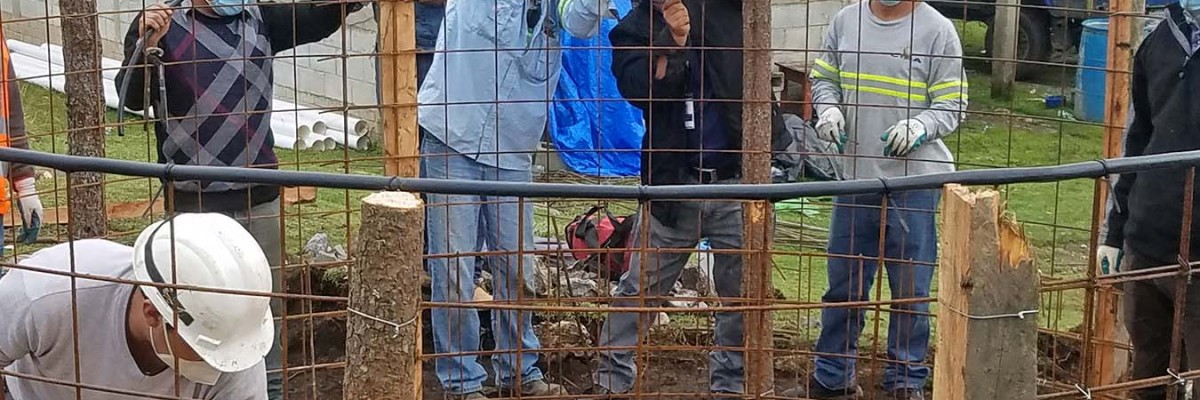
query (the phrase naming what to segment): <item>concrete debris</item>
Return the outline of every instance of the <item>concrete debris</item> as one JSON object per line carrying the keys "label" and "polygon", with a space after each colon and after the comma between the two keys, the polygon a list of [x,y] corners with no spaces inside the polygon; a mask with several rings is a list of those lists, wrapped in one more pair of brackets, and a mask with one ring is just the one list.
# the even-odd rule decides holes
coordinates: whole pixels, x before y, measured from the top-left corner
{"label": "concrete debris", "polygon": [[318,233],[310,238],[304,247],[305,254],[311,262],[325,262],[342,261],[348,259],[348,255],[342,245],[330,246],[330,240],[327,234],[323,233]]}

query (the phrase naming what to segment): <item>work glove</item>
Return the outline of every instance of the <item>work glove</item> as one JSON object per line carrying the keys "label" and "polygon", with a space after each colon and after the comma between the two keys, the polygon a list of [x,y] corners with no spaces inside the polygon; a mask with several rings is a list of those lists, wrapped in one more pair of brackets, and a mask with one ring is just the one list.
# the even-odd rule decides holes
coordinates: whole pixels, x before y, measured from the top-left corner
{"label": "work glove", "polygon": [[881,140],[886,143],[884,153],[885,156],[896,157],[905,157],[919,147],[927,139],[927,130],[922,122],[912,119],[908,119],[900,122],[889,129],[881,136]]}
{"label": "work glove", "polygon": [[1100,272],[1102,275],[1106,275],[1120,271],[1121,261],[1122,263],[1123,251],[1120,249],[1115,247],[1104,245],[1100,245],[1097,250],[1097,262],[1100,268]]}
{"label": "work glove", "polygon": [[681,0],[653,0],[654,6],[662,13],[671,33],[673,39],[677,45],[682,46],[686,45],[688,37],[690,33],[690,15],[686,7]]}
{"label": "work glove", "polygon": [[14,186],[16,193],[19,198],[17,203],[21,218],[22,228],[17,237],[17,241],[24,244],[33,244],[37,239],[41,228],[43,212],[43,206],[36,189],[36,180],[32,177],[28,177],[16,181]]}
{"label": "work glove", "polygon": [[838,107],[830,107],[820,114],[818,118],[818,122],[815,128],[819,139],[833,143],[837,146],[839,153],[844,152],[844,145],[847,140],[847,136],[844,130],[845,124],[845,119],[842,113]]}

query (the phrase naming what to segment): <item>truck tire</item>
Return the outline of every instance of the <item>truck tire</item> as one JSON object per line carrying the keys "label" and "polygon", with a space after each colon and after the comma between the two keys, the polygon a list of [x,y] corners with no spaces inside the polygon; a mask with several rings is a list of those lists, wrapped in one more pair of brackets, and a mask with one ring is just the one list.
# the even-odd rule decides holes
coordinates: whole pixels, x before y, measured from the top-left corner
{"label": "truck tire", "polygon": [[[1052,53],[1050,22],[1049,17],[1044,10],[1024,8],[1020,10],[1018,33],[1017,60],[1043,62],[1049,60]],[[1041,69],[1041,65],[1035,64],[1026,64],[1022,63],[1017,66],[1017,79],[1024,79],[1031,78]],[[994,47],[994,33],[993,24],[989,22],[985,42],[990,54],[995,54]]]}

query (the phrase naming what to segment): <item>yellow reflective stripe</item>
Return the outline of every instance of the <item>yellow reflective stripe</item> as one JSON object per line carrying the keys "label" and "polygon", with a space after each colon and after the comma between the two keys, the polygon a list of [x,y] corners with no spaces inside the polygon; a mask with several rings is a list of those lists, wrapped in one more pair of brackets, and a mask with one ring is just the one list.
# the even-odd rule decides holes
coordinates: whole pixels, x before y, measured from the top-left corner
{"label": "yellow reflective stripe", "polygon": [[843,79],[855,79],[861,81],[872,81],[914,88],[923,89],[929,86],[925,83],[880,75],[849,72],[841,72],[840,75]]}
{"label": "yellow reflective stripe", "polygon": [[958,87],[969,88],[968,83],[964,82],[960,80],[954,80],[941,83],[935,85],[929,89],[931,92],[954,87]]}
{"label": "yellow reflective stripe", "polygon": [[828,79],[828,77],[823,74],[817,69],[814,69],[810,71],[810,78],[821,79]]}
{"label": "yellow reflective stripe", "polygon": [[958,99],[967,99],[968,97],[967,95],[961,92],[950,93],[945,95],[939,96],[934,98],[933,102],[938,102],[951,100]]}
{"label": "yellow reflective stripe", "polygon": [[920,102],[926,101],[927,97],[923,95],[888,89],[866,86],[843,84],[842,87],[845,90],[852,90],[883,95]]}
{"label": "yellow reflective stripe", "polygon": [[818,57],[815,61],[817,66],[823,68],[832,75],[837,76],[839,71],[840,70],[827,62],[819,58]]}
{"label": "yellow reflective stripe", "polygon": [[573,0],[560,0],[558,4],[558,20],[561,21],[565,20],[566,11],[568,7]]}

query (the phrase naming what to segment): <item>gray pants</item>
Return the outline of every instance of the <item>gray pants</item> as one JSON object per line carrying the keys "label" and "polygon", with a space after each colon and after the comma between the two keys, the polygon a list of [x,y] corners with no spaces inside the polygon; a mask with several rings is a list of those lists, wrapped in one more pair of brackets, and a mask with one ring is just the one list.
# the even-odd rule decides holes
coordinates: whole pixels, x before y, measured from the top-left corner
{"label": "gray pants", "polygon": [[[634,307],[642,305],[637,296],[666,296],[680,276],[691,254],[655,252],[655,249],[694,249],[701,238],[707,238],[713,249],[741,249],[743,245],[742,234],[742,206],[735,202],[709,201],[671,203],[669,217],[654,214],[665,210],[655,206],[649,218],[648,231],[649,244],[647,248],[648,262],[642,262],[640,251],[635,250],[630,267],[619,283],[619,299],[614,299],[613,307]],[[614,393],[628,393],[633,387],[637,369],[634,350],[601,351],[599,367],[594,378],[596,384]],[[655,315],[648,314],[611,312],[601,332],[599,346],[604,347],[635,347],[639,337],[645,338]],[[744,389],[743,354],[739,351],[718,350],[710,353],[711,391],[715,393],[742,393]],[[742,258],[740,254],[715,254],[714,279],[718,296],[734,298],[741,296]],[[744,347],[743,313],[726,312],[716,314],[715,344],[720,347]],[[646,226],[640,226],[633,232],[635,247],[640,249]],[[661,302],[646,301],[645,306],[659,306]]]}
{"label": "gray pants", "polygon": [[[279,293],[281,289],[281,270],[283,255],[280,220],[280,199],[254,206],[247,211],[238,211],[225,214],[237,220],[250,232],[264,252],[272,269],[273,291]],[[278,321],[275,325],[275,341],[265,360],[267,371],[282,369],[282,354],[280,334],[282,325],[287,321]],[[282,399],[282,374],[278,372],[268,373],[268,399],[273,400]],[[283,302],[279,299],[273,299],[271,303],[272,313],[278,318],[282,312]]]}

